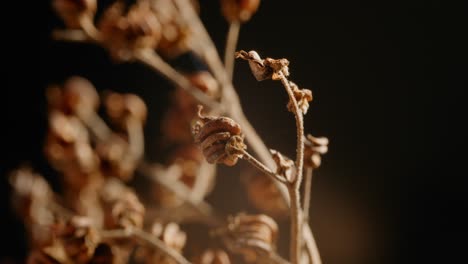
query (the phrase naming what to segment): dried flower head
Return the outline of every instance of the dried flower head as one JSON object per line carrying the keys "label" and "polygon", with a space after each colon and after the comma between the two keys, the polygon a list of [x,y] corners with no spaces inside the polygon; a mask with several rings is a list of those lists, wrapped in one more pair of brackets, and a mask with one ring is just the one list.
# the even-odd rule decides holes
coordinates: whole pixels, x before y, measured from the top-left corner
{"label": "dried flower head", "polygon": [[97,0],[53,0],[53,6],[58,15],[62,18],[67,27],[73,29],[81,27],[81,20],[88,18],[92,18],[97,8]]}
{"label": "dried flower head", "polygon": [[74,216],[63,225],[56,228],[56,234],[63,246],[66,254],[68,258],[74,260],[75,263],[86,263],[90,260],[93,255],[99,239],[97,232],[93,227],[91,219],[86,217],[78,216]]}
{"label": "dried flower head", "polygon": [[282,176],[290,182],[293,182],[296,172],[294,161],[283,155],[279,152],[275,150],[271,149],[270,151],[275,162],[277,166],[277,170],[276,172],[277,174]]}
{"label": "dried flower head", "polygon": [[200,105],[198,114],[200,119],[194,126],[192,131],[196,143],[199,144],[205,157],[209,163],[223,163],[228,166],[232,166],[236,164],[239,157],[239,154],[234,151],[237,148],[245,149],[246,147],[243,143],[243,138],[241,135],[241,127],[233,120],[226,117],[206,117],[201,114],[202,108]]}
{"label": "dried flower head", "polygon": [[[313,98],[312,95],[312,91],[308,89],[299,89],[299,87],[294,83],[290,81],[289,83],[295,98],[298,104],[299,109],[301,110],[304,115],[307,113],[309,106],[309,102],[311,102]],[[292,101],[289,101],[287,107],[290,112],[294,112],[293,105]]]}
{"label": "dried flower head", "polygon": [[122,61],[132,59],[134,51],[143,49],[154,49],[157,45],[161,37],[161,25],[155,14],[151,9],[149,1],[139,1],[135,4],[131,6],[127,14],[125,14],[125,6],[121,1],[117,1],[106,10],[99,22],[98,27],[102,34],[102,38],[104,45],[108,48],[111,55],[115,60]]}
{"label": "dried flower head", "polygon": [[195,264],[231,264],[231,262],[229,256],[224,250],[218,249],[207,249],[200,255],[195,258],[193,262]]}
{"label": "dried flower head", "polygon": [[257,80],[258,81],[266,80],[267,79],[278,80],[281,78],[280,75],[289,76],[289,67],[288,69],[289,61],[286,59],[274,59],[270,58],[262,59],[256,51],[251,51],[247,52],[242,50],[236,53],[236,58],[240,58],[248,61],[252,73]]}
{"label": "dried flower head", "polygon": [[132,119],[142,123],[146,122],[147,113],[147,109],[146,105],[142,99],[138,96],[134,94],[121,94],[113,92],[109,92],[106,96],[105,101],[105,106],[108,114],[110,118],[113,122],[121,127],[126,128],[127,124],[127,120]]}
{"label": "dried flower head", "polygon": [[314,169],[317,169],[321,164],[321,155],[326,154],[328,151],[328,146],[329,142],[328,138],[324,137],[313,137],[311,134],[307,135],[305,140],[304,157],[304,165],[310,167]]}
{"label": "dried flower head", "polygon": [[272,253],[276,250],[276,243],[278,235],[278,227],[275,221],[267,215],[248,215],[242,213],[228,219],[228,225],[224,228],[215,231],[215,234],[221,235],[227,247],[233,252],[241,254],[247,263],[258,263],[259,260]]}
{"label": "dried flower head", "polygon": [[260,0],[221,0],[221,4],[222,12],[225,18],[230,22],[244,22],[249,21],[251,17],[257,10],[260,4]]}

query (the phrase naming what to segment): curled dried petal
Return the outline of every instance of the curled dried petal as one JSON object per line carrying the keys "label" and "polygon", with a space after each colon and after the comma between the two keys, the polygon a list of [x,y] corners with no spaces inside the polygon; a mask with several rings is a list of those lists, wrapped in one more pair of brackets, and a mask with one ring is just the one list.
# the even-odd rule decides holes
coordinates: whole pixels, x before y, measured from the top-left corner
{"label": "curled dried petal", "polygon": [[289,76],[289,68],[288,70],[289,61],[286,59],[274,59],[270,58],[262,59],[256,51],[252,51],[246,52],[242,50],[236,53],[236,58],[240,58],[248,61],[250,67],[253,74],[257,81],[261,81],[267,79],[280,80],[280,74],[285,76]]}
{"label": "curled dried petal", "polygon": [[279,152],[275,150],[271,149],[270,151],[275,162],[277,166],[277,170],[276,172],[277,174],[282,176],[290,182],[294,182],[295,172],[296,168],[295,167],[294,161],[284,156]]}
{"label": "curled dried petal", "polygon": [[[298,104],[299,109],[301,110],[304,115],[307,113],[309,106],[309,102],[312,101],[313,97],[312,95],[312,91],[308,89],[299,89],[297,85],[292,82],[290,82],[290,86],[292,89],[295,98]],[[287,106],[288,110],[292,112],[294,111],[293,106],[293,102],[289,101]]]}

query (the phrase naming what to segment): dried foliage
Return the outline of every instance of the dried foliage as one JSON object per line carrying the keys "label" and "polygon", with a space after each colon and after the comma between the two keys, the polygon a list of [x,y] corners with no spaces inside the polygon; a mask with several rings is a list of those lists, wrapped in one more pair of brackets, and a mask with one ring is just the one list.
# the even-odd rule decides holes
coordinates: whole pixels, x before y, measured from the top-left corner
{"label": "dried foliage", "polygon": [[[145,64],[175,85],[170,105],[161,122],[163,137],[161,147],[167,150],[163,163],[146,162],[143,128],[147,120],[148,110],[143,99],[134,94],[122,94],[110,91],[99,94],[89,81],[80,77],[71,77],[62,85],[51,86],[47,91],[49,125],[44,143],[44,154],[52,167],[59,173],[62,192],[55,193],[44,178],[25,166],[11,173],[14,207],[26,226],[31,249],[27,263],[178,263],[213,264],[248,263],[321,263],[313,235],[307,221],[309,207],[311,171],[321,165],[321,156],[327,152],[328,139],[304,135],[304,117],[312,100],[312,91],[299,87],[288,79],[290,62],[286,59],[261,58],[256,51],[235,51],[240,24],[247,22],[258,9],[260,0],[221,0],[221,12],[230,25],[224,63],[220,59],[213,43],[198,17],[199,7],[197,1],[179,0],[162,0],[114,1],[96,17],[99,1],[83,0],[53,0],[53,7],[65,23],[66,29],[55,31],[52,35],[58,40],[92,43],[106,49],[116,62],[136,61]],[[297,135],[296,156],[294,160],[266,147],[244,115],[237,95],[231,81],[235,56],[247,61],[255,79],[280,81],[288,95],[287,109],[295,115]],[[234,216],[223,217],[204,199],[215,188],[216,164],[232,166],[244,159],[257,170],[243,173],[242,178],[248,199],[258,212],[254,214],[238,213]],[[165,59],[178,57],[183,54],[194,54],[209,69],[190,73],[180,72],[167,63]],[[276,246],[280,231],[275,220],[289,217],[291,226],[289,262],[278,254]],[[185,229],[185,223],[207,226],[210,244],[197,246],[198,251],[185,250],[194,245],[186,244],[193,235]],[[148,182],[149,194],[134,188],[132,180],[143,176]],[[302,207],[300,191],[304,170],[306,182]]]}

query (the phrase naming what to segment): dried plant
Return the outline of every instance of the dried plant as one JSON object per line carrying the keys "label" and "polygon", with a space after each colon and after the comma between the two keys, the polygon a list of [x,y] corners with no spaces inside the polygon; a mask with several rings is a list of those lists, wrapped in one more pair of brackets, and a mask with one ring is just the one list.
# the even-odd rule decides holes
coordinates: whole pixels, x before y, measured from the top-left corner
{"label": "dried plant", "polygon": [[[54,193],[45,179],[28,168],[20,168],[11,175],[15,207],[26,224],[32,249],[27,263],[183,263],[216,264],[229,264],[237,260],[247,263],[322,263],[308,220],[312,174],[321,165],[321,156],[327,152],[328,139],[304,134],[304,117],[312,100],[312,91],[300,87],[288,79],[290,63],[287,59],[262,58],[256,51],[235,51],[241,24],[247,22],[259,8],[260,0],[221,0],[222,13],[230,25],[223,62],[198,15],[198,2],[186,0],[139,0],[132,4],[117,1],[104,8],[102,13],[96,18],[97,0],[53,0],[53,6],[67,27],[52,34],[56,40],[92,43],[106,49],[115,62],[136,61],[145,64],[176,86],[172,99],[172,105],[161,122],[165,145],[169,150],[164,164],[145,162],[143,126],[148,121],[145,101],[133,94],[124,94],[108,91],[100,95],[89,81],[79,77],[71,77],[61,86],[51,86],[47,92],[49,124],[43,152],[53,168],[60,173],[63,191],[61,195]],[[292,159],[266,146],[245,116],[232,82],[235,57],[247,61],[255,79],[280,81],[289,97],[286,107],[295,116],[297,136],[296,157]],[[238,214],[224,218],[204,199],[215,186],[216,164],[233,166],[243,159],[258,170],[243,173],[242,182],[247,186],[247,196],[262,214]],[[208,245],[195,255],[187,256],[184,248],[190,233],[183,230],[183,224],[189,222],[206,225],[210,230],[212,244],[218,242],[215,247]],[[177,70],[165,61],[187,53],[194,54],[209,69],[189,74]],[[274,219],[289,216],[291,229],[289,261],[278,254],[276,244],[280,230]],[[129,186],[133,177],[145,177],[151,181],[150,194],[146,196]],[[105,109],[106,120],[98,114],[100,106]],[[300,191],[304,177],[305,181],[303,200]]]}

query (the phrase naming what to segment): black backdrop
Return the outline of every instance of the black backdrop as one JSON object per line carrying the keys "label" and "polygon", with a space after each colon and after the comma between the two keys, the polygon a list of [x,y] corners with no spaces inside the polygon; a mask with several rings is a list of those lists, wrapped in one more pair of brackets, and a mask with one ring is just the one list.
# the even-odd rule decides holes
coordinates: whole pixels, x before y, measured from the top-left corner
{"label": "black backdrop", "polygon": [[[429,217],[445,212],[445,206],[435,202],[433,190],[438,181],[420,165],[417,161],[428,162],[435,145],[431,143],[427,122],[432,118],[427,109],[433,104],[432,90],[433,82],[427,68],[434,58],[432,36],[437,24],[432,16],[439,7],[437,3],[428,1],[393,1],[389,3],[369,1],[263,1],[258,13],[241,30],[239,49],[255,49],[262,55],[273,57],[287,57],[291,62],[291,78],[299,85],[313,90],[314,99],[306,119],[307,132],[331,138],[330,151],[324,158],[324,163],[314,180],[311,220],[325,263],[399,263],[414,257],[416,261],[428,256],[427,251],[435,248],[430,237],[446,224],[432,225],[435,221]],[[172,87],[143,66],[133,64],[113,65],[103,50],[92,46],[51,42],[49,36],[52,29],[61,25],[50,9],[48,1],[34,1],[34,6],[28,2],[11,1],[18,5],[5,7],[3,42],[8,46],[2,50],[5,57],[7,87],[2,89],[2,131],[7,133],[2,137],[1,166],[1,236],[3,256],[21,257],[25,249],[21,227],[9,211],[8,188],[5,174],[25,160],[53,180],[53,173],[45,164],[41,156],[41,146],[46,124],[44,90],[48,83],[60,83],[70,75],[80,75],[89,79],[100,89],[113,89],[119,91],[132,91],[141,95],[149,105],[150,113],[146,134],[149,139],[158,137],[159,131],[158,122],[167,106],[167,95]],[[254,81],[245,63],[236,64],[234,81],[248,116],[268,145],[290,155],[294,155],[294,120],[284,108],[287,98],[279,84],[268,81],[258,83]],[[227,27],[220,15],[217,1],[201,1],[203,18],[218,47],[222,48]],[[227,175],[219,182],[221,191],[213,193],[213,199],[246,201],[228,187],[239,180],[234,175]],[[150,139],[147,146],[149,158],[156,155],[157,144]],[[431,164],[433,168],[441,165]]]}

